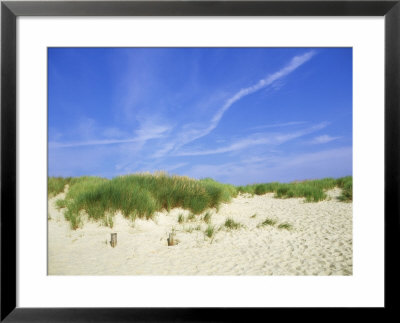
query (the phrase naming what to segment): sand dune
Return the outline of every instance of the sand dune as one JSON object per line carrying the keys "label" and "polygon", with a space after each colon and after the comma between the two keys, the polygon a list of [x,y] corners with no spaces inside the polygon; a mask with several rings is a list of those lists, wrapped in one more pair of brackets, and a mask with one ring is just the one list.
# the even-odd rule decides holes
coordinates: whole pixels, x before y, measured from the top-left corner
{"label": "sand dune", "polygon": [[[328,192],[330,199],[316,203],[305,203],[303,198],[283,199],[275,199],[271,193],[260,196],[240,195],[228,204],[223,204],[218,211],[212,210],[211,224],[216,227],[217,231],[213,239],[206,237],[204,231],[207,226],[199,215],[193,220],[178,224],[178,215],[182,213],[187,217],[190,212],[180,209],[174,209],[169,212],[158,212],[153,220],[136,220],[134,224],[119,214],[115,215],[113,228],[103,227],[100,223],[87,221],[81,229],[71,230],[63,215],[63,210],[56,210],[55,201],[64,197],[65,192],[49,200],[48,241],[48,275],[55,275],[352,275],[352,203],[339,202],[336,198],[340,193],[339,188]],[[241,229],[227,230],[223,225],[228,217],[241,224]],[[173,227],[178,244],[174,246],[167,246],[167,238]],[[112,231],[118,234],[117,246],[112,248],[109,242]],[[276,224],[272,226],[259,226],[267,217],[276,220]],[[279,229],[278,225],[286,222],[292,225],[292,230]]]}

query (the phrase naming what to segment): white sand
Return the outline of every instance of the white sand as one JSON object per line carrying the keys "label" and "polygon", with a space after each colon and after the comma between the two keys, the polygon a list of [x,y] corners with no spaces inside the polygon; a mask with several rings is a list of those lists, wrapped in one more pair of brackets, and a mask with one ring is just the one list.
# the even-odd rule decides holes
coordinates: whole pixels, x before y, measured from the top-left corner
{"label": "white sand", "polygon": [[[212,225],[220,228],[228,217],[242,224],[243,228],[236,230],[228,230],[223,228],[216,233],[214,239],[206,238],[204,232],[207,226],[198,215],[196,221],[179,224],[177,220],[180,213],[188,215],[188,211],[177,209],[158,213],[154,220],[136,220],[134,224],[118,213],[114,218],[114,227],[111,229],[94,222],[86,222],[82,229],[71,230],[63,215],[63,210],[56,210],[55,201],[64,197],[63,193],[49,200],[48,243],[48,274],[53,275],[352,275],[352,203],[339,202],[336,198],[340,193],[339,188],[329,191],[330,200],[314,203],[305,203],[303,199],[275,199],[272,194],[250,197],[241,194],[230,203],[222,205],[218,213],[212,209]],[[176,238],[180,242],[174,246],[167,246],[167,238],[173,227],[176,231]],[[118,234],[118,245],[114,249],[109,245],[111,231]],[[257,226],[268,217],[276,220],[277,224],[273,226]],[[278,229],[278,224],[288,222],[294,227],[290,230]],[[195,230],[200,224],[201,230]]]}

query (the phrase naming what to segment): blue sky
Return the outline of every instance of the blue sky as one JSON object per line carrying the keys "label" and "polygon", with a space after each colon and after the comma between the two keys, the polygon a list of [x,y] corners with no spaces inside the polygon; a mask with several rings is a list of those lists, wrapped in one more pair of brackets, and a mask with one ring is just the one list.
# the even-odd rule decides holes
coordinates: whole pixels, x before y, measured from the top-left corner
{"label": "blue sky", "polygon": [[163,170],[172,174],[185,175],[196,178],[211,177],[219,181],[238,185],[259,182],[286,181],[352,175],[352,48],[48,48],[48,162],[49,176],[70,176],[93,175],[109,178],[130,173]]}

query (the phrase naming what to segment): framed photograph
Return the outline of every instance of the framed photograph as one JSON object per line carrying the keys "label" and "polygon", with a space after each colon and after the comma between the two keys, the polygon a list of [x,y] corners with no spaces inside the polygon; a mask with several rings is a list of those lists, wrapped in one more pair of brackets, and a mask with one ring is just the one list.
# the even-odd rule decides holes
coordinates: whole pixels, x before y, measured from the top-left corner
{"label": "framed photograph", "polygon": [[86,321],[232,321],[273,308],[367,308],[394,309],[393,290],[398,284],[395,268],[399,242],[399,81],[400,5],[398,1],[48,1],[2,1],[1,10],[1,320],[6,322],[33,321],[75,322]]}

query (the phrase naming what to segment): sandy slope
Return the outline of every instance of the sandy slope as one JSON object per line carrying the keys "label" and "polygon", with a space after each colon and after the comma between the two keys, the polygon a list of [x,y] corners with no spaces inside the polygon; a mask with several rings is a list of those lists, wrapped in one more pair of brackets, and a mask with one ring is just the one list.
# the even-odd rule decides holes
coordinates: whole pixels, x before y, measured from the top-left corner
{"label": "sandy slope", "polygon": [[[134,224],[117,213],[112,230],[97,223],[87,221],[82,229],[70,230],[69,223],[64,220],[63,211],[55,209],[55,200],[64,197],[63,193],[49,200],[48,243],[48,274],[53,275],[352,275],[352,203],[339,202],[335,199],[340,193],[339,189],[329,190],[330,200],[314,203],[304,203],[303,199],[275,199],[272,194],[251,197],[241,194],[230,203],[222,205],[218,213],[213,209],[212,224],[219,228],[229,216],[244,226],[238,230],[219,229],[213,240],[205,237],[204,231],[207,226],[198,215],[196,221],[178,224],[177,220],[179,213],[189,214],[189,212],[176,208],[170,212],[157,213],[154,221],[137,220]],[[167,237],[173,227],[176,231],[176,238],[180,243],[175,246],[167,247]],[[113,249],[109,243],[111,231],[118,233],[118,245]],[[277,220],[276,226],[257,226],[268,217]],[[284,222],[292,224],[293,230],[277,229],[278,225]],[[196,230],[200,224],[201,230]]]}

